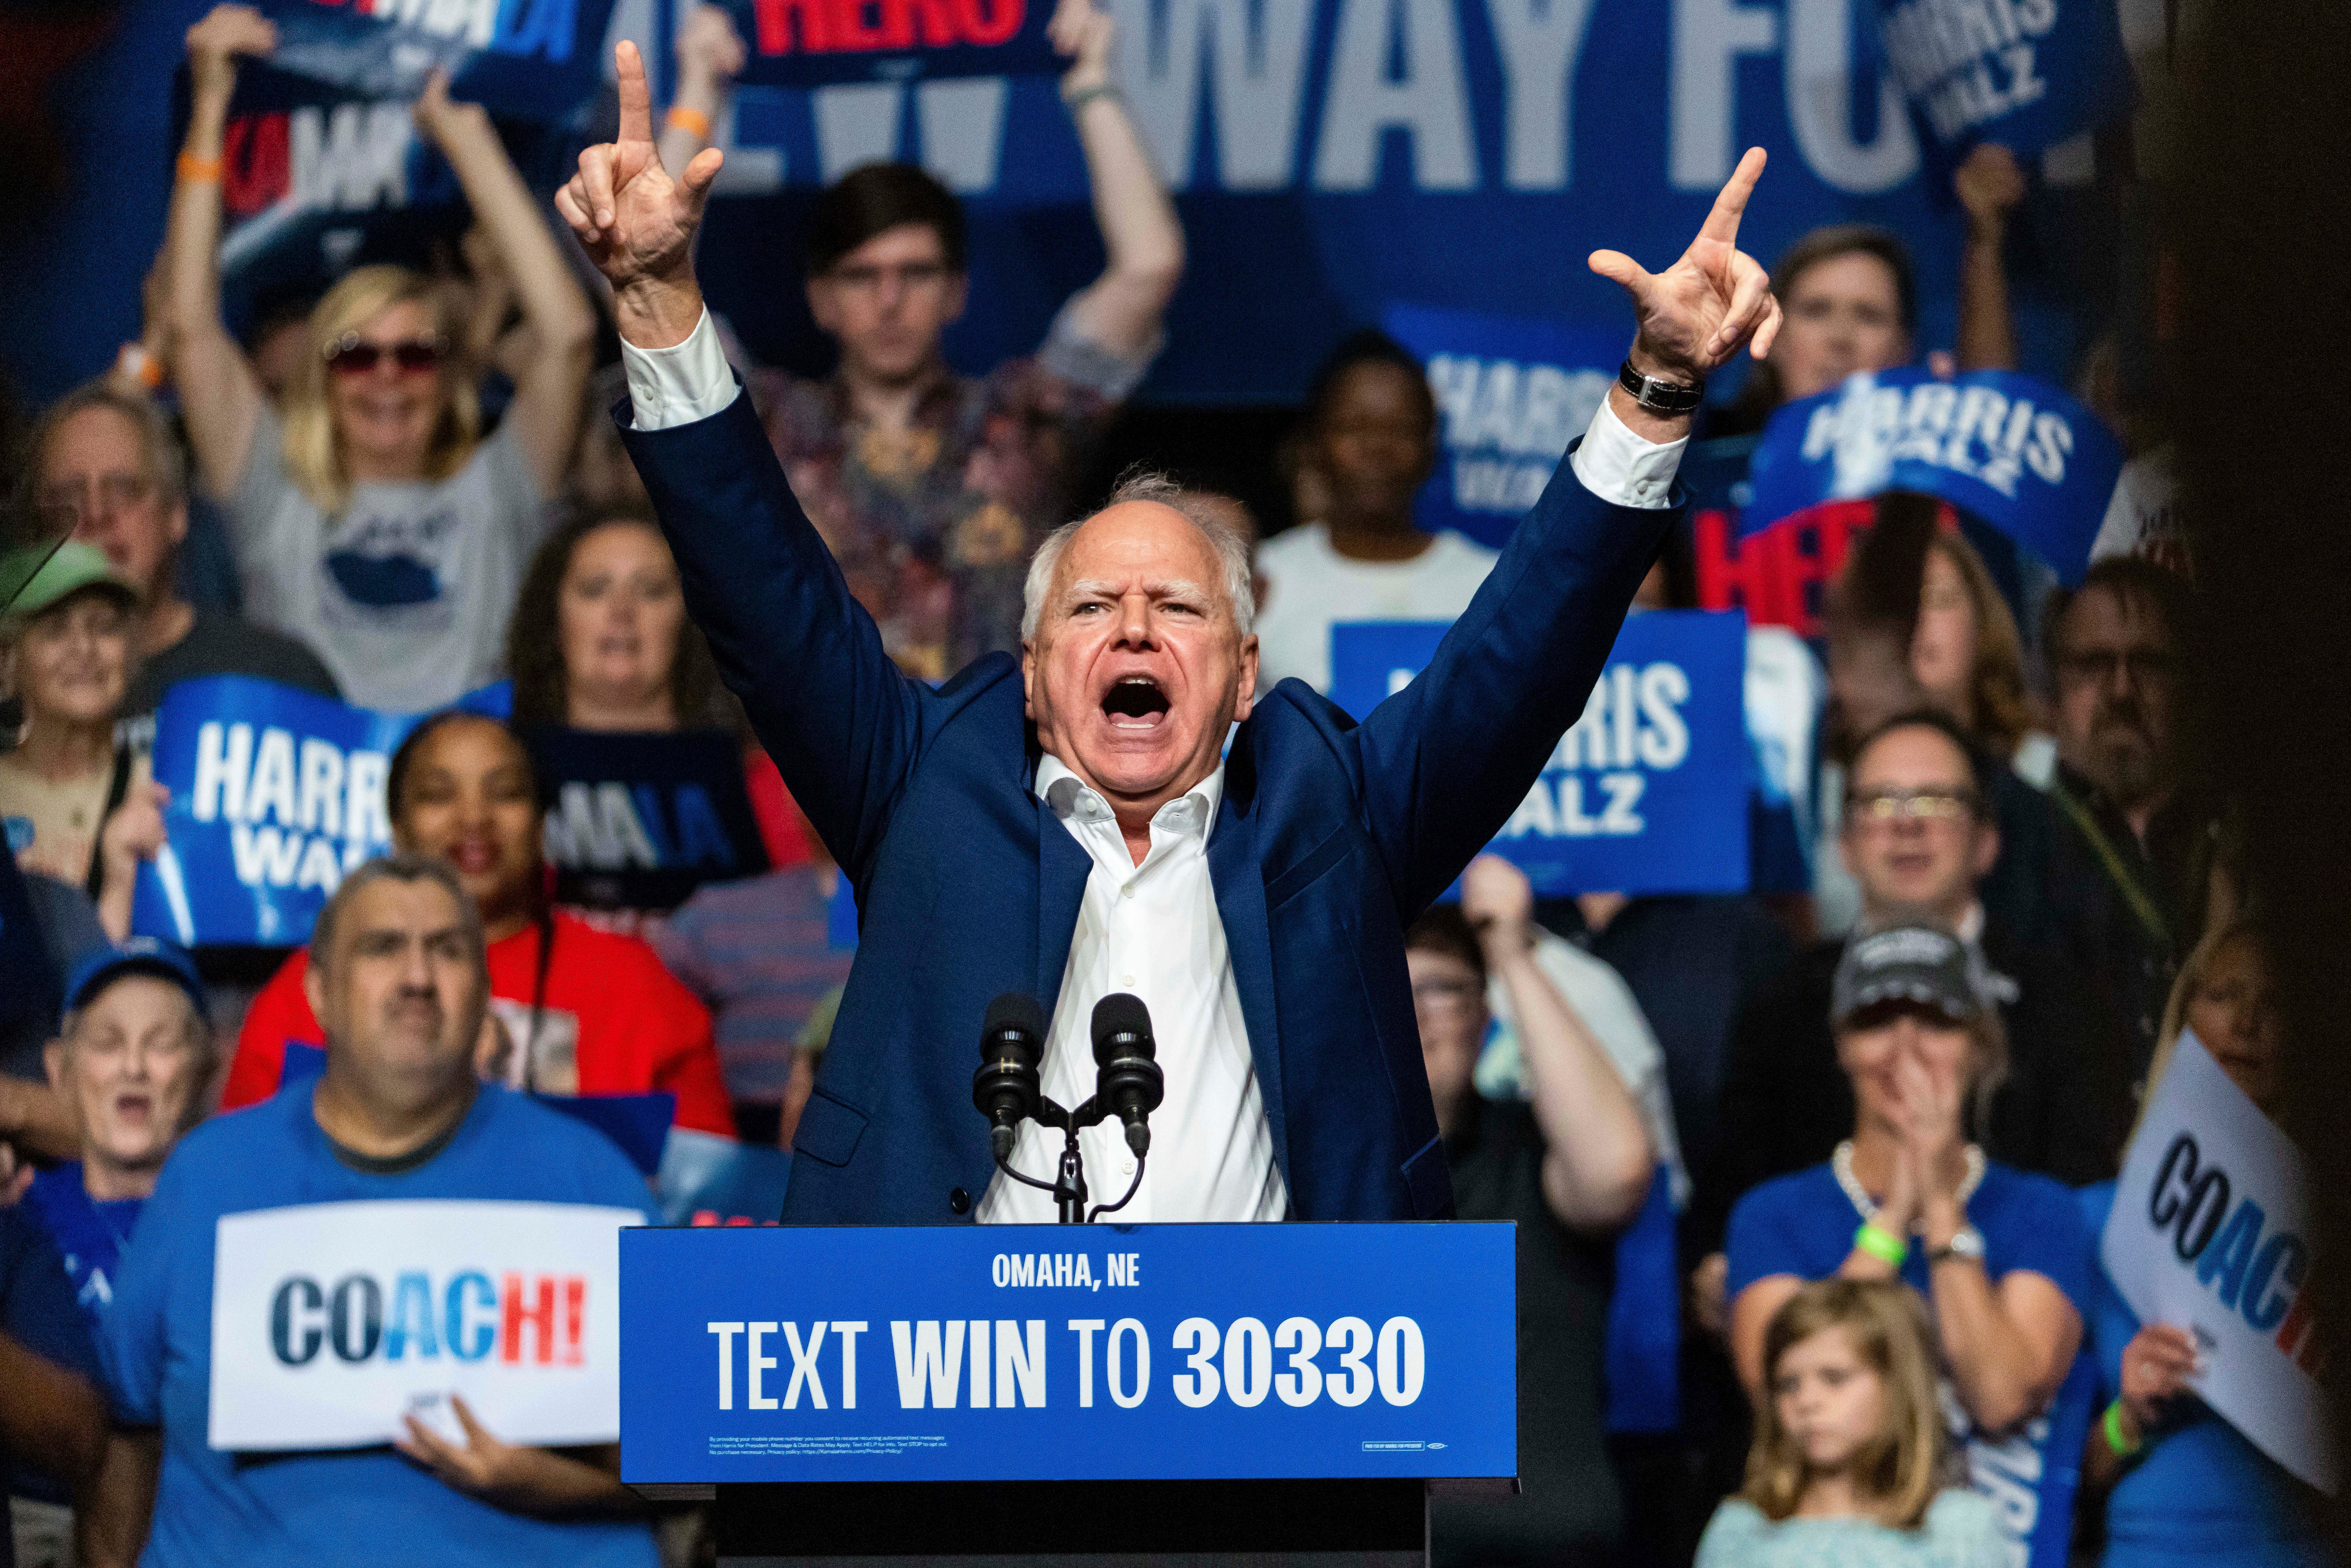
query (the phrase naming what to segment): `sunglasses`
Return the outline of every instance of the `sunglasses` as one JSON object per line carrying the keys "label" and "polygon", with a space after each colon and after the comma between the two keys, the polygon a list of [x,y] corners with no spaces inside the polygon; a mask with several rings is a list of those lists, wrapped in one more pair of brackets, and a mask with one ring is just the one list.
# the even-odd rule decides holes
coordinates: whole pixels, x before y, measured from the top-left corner
{"label": "sunglasses", "polygon": [[349,333],[328,347],[324,356],[329,368],[340,374],[361,375],[371,372],[387,357],[404,373],[422,373],[437,369],[444,352],[437,338],[407,339],[390,344],[381,344],[363,340],[356,333]]}

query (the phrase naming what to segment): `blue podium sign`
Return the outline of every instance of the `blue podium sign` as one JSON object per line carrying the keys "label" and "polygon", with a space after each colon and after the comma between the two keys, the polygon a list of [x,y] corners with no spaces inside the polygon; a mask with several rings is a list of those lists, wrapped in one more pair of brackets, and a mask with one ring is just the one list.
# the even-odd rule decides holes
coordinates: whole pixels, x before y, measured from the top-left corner
{"label": "blue podium sign", "polygon": [[1275,1225],[627,1229],[621,1242],[622,1479],[632,1484],[792,1482],[1509,1477],[1516,1474],[1514,1227],[1507,1224]]}

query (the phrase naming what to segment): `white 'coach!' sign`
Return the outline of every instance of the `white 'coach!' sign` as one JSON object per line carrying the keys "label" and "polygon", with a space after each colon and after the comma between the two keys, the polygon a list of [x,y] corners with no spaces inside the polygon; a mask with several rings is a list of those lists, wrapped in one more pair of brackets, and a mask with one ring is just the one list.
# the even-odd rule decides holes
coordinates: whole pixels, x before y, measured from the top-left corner
{"label": "white 'coach!' sign", "polygon": [[619,1436],[617,1231],[643,1218],[629,1208],[528,1202],[350,1201],[226,1215],[217,1222],[209,1442],[215,1450],[280,1450],[371,1446],[404,1435],[404,1414],[450,1430],[442,1412],[448,1394],[460,1394],[487,1430],[508,1443],[559,1446],[612,1441]]}

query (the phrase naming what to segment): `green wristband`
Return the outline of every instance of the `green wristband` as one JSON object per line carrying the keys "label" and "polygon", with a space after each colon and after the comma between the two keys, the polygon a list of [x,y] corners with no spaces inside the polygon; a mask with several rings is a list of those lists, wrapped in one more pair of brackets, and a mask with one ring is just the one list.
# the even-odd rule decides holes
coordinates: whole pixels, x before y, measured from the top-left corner
{"label": "green wristband", "polygon": [[1871,1222],[1864,1222],[1855,1233],[1854,1244],[1856,1249],[1896,1270],[1902,1267],[1908,1255],[1909,1249],[1905,1241]]}
{"label": "green wristband", "polygon": [[2127,1458],[2135,1456],[2144,1448],[2144,1437],[2131,1441],[2124,1437],[2122,1423],[2125,1409],[2119,1397],[2109,1405],[2104,1416],[2102,1425],[2105,1442],[2112,1452],[2118,1458]]}

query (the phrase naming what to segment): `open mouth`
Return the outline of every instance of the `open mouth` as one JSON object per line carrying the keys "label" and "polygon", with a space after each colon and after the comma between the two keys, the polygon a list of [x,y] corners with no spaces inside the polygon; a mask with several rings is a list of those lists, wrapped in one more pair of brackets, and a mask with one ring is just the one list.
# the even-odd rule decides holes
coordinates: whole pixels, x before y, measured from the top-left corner
{"label": "open mouth", "polygon": [[115,1106],[117,1116],[127,1121],[144,1121],[152,1111],[152,1103],[146,1095],[126,1094],[118,1097]]}
{"label": "open mouth", "polygon": [[1138,674],[1124,677],[1113,685],[1102,698],[1102,709],[1113,728],[1148,731],[1160,726],[1170,710],[1170,702],[1157,682],[1150,676]]}

